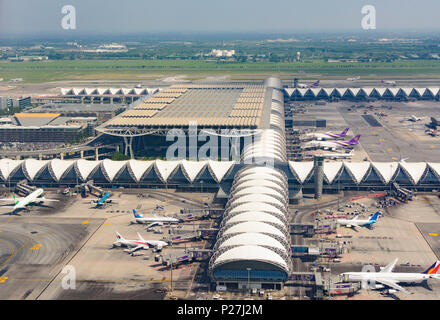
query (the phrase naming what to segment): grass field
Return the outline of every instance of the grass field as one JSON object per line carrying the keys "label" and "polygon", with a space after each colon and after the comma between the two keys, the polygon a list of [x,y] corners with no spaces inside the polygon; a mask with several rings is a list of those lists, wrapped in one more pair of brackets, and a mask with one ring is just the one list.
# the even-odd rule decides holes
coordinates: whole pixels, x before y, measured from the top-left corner
{"label": "grass field", "polygon": [[23,78],[25,82],[41,82],[65,80],[104,80],[111,79],[118,80],[153,79],[169,75],[186,74],[190,76],[215,74],[219,75],[224,74],[235,75],[245,79],[247,74],[264,77],[268,75],[297,75],[301,77],[309,76],[330,77],[357,75],[372,77],[392,76],[401,78],[422,75],[427,75],[435,78],[440,76],[440,61],[430,60],[407,61],[371,63],[330,63],[322,61],[287,63],[252,62],[238,63],[220,63],[212,61],[164,60],[65,60],[61,61],[29,62],[12,63],[8,62],[0,63],[0,77],[7,81],[13,78]]}

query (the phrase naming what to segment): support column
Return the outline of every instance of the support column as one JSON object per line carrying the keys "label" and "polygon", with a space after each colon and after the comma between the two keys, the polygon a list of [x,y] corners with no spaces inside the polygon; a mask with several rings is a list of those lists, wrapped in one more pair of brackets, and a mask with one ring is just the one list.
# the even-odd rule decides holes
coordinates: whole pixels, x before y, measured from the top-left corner
{"label": "support column", "polygon": [[99,148],[96,148],[95,151],[95,160],[99,160]]}
{"label": "support column", "polygon": [[80,150],[80,158],[83,159],[84,157],[84,150]]}
{"label": "support column", "polygon": [[64,153],[60,153],[60,159],[63,160],[64,160]]}
{"label": "support column", "polygon": [[314,198],[318,200],[321,199],[322,195],[323,187],[323,180],[324,176],[323,169],[324,158],[320,156],[314,156],[314,170],[315,196]]}
{"label": "support column", "polygon": [[123,137],[125,146],[124,154],[127,156],[129,155],[131,159],[134,159],[134,155],[133,151],[132,146],[133,137]]}
{"label": "support column", "polygon": [[38,159],[41,160],[42,160],[43,157],[41,153],[38,155]]}

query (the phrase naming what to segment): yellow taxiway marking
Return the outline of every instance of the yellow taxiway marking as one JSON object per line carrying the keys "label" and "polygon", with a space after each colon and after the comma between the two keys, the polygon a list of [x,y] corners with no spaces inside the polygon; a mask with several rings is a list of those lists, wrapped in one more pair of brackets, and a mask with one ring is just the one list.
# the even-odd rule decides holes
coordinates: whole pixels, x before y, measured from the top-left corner
{"label": "yellow taxiway marking", "polygon": [[393,149],[392,148],[388,148],[387,151],[393,151]]}
{"label": "yellow taxiway marking", "polygon": [[86,220],[81,223],[83,224],[88,224],[89,222],[90,221]]}
{"label": "yellow taxiway marking", "polygon": [[104,223],[104,225],[112,225],[112,223],[111,222],[108,222]]}
{"label": "yellow taxiway marking", "polygon": [[39,250],[41,248],[42,244],[36,244],[31,247],[30,246],[30,250]]}
{"label": "yellow taxiway marking", "polygon": [[0,277],[0,283],[4,283],[8,278],[7,276],[2,276],[4,277]]}
{"label": "yellow taxiway marking", "polygon": [[438,234],[434,233],[428,233],[428,235],[433,236],[438,236]]}

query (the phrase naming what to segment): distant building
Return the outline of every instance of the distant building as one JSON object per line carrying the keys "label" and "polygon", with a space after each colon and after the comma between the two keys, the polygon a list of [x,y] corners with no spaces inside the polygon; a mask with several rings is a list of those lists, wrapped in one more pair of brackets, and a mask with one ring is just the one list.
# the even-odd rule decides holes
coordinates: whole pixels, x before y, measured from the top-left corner
{"label": "distant building", "polygon": [[221,57],[231,57],[235,55],[235,50],[229,50],[213,49],[208,55],[208,56]]}
{"label": "distant building", "polygon": [[6,109],[12,107],[17,107],[21,109],[31,106],[31,98],[30,96],[26,97],[14,98],[3,96],[4,97],[0,97],[0,110]]}
{"label": "distant building", "polygon": [[0,118],[0,142],[62,142],[71,141],[78,137],[82,132],[88,135],[92,135],[97,124],[97,119],[94,117],[86,118],[88,117],[64,117],[57,113],[18,113],[8,118]]}

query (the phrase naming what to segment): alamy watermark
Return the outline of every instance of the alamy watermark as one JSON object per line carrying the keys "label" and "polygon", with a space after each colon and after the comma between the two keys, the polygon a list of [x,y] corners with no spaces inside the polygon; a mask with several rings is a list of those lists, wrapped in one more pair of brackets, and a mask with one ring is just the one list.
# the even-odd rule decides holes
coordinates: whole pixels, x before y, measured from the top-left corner
{"label": "alamy watermark", "polygon": [[61,23],[61,27],[66,30],[76,30],[76,10],[74,6],[70,5],[66,5],[62,7],[61,12],[64,16],[62,18]]}

